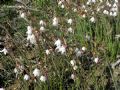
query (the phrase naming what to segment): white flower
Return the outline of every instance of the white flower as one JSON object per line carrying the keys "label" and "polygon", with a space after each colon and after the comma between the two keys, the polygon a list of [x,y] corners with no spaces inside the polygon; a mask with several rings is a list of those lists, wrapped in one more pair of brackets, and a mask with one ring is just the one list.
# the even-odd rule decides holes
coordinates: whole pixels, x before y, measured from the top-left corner
{"label": "white flower", "polygon": [[63,54],[66,52],[66,49],[64,45],[63,45],[58,48],[58,52],[62,52],[60,53]]}
{"label": "white flower", "polygon": [[58,46],[56,47],[61,46],[61,40],[59,39],[55,41],[54,45]]}
{"label": "white flower", "polygon": [[87,13],[88,11],[85,9],[84,11]]}
{"label": "white flower", "polygon": [[33,34],[32,33],[32,29],[33,30],[32,26],[27,26],[27,32],[25,32],[29,35]]}
{"label": "white flower", "polygon": [[104,10],[103,13],[107,15],[110,13],[106,10]]}
{"label": "white flower", "polygon": [[77,57],[80,57],[83,53],[83,52],[79,50],[76,54]]}
{"label": "white flower", "polygon": [[17,68],[14,68],[14,73],[18,73],[18,72]]}
{"label": "white flower", "polygon": [[4,49],[0,51],[2,54],[3,52],[5,56],[8,52],[8,51],[5,47]]}
{"label": "white flower", "polygon": [[43,26],[44,24],[45,26],[45,22],[42,20],[40,20],[39,24]]}
{"label": "white flower", "polygon": [[60,0],[58,3],[58,5],[62,5],[62,4],[64,1],[65,0]]}
{"label": "white flower", "polygon": [[102,0],[98,0],[102,3],[104,1]]}
{"label": "white flower", "polygon": [[58,22],[56,21],[54,21],[52,25],[57,27],[58,26]]}
{"label": "white flower", "polygon": [[36,44],[36,39],[34,34],[30,35],[27,36],[27,41],[28,41],[32,44]]}
{"label": "white flower", "polygon": [[63,3],[61,6],[62,10],[64,7]]}
{"label": "white flower", "polygon": [[67,23],[71,25],[73,21],[71,18],[69,19],[68,19]]}
{"label": "white flower", "polygon": [[84,18],[87,16],[84,14],[81,16]]}
{"label": "white flower", "polygon": [[86,4],[89,5],[90,5],[90,2],[88,0]]}
{"label": "white flower", "polygon": [[52,25],[54,26],[58,26],[58,18],[56,17],[54,17]]}
{"label": "white flower", "polygon": [[72,67],[74,68],[72,69],[77,70],[78,68],[78,66],[76,65]]}
{"label": "white flower", "polygon": [[90,20],[91,22],[95,22],[95,18],[93,17],[91,17]]}
{"label": "white flower", "polygon": [[16,75],[16,79],[19,73],[18,69],[16,68],[14,68],[14,72]]}
{"label": "white flower", "polygon": [[73,30],[70,26],[68,29],[68,32],[72,33],[73,31]]}
{"label": "white flower", "polygon": [[112,6],[107,0],[106,5],[110,7]]}
{"label": "white flower", "polygon": [[45,30],[44,26],[41,26],[40,29],[40,31],[45,31]]}
{"label": "white flower", "polygon": [[113,12],[113,15],[111,16],[115,16],[113,17],[117,16],[117,12]]}
{"label": "white flower", "polygon": [[95,0],[91,0],[91,2],[95,3],[97,1]]}
{"label": "white flower", "polygon": [[99,62],[99,58],[97,56],[95,59],[94,57],[94,62],[97,63]]}
{"label": "white flower", "polygon": [[26,14],[24,13],[20,13],[20,17],[22,18],[26,18]]}
{"label": "white flower", "polygon": [[92,15],[94,15],[94,11],[92,11]]}
{"label": "white flower", "polygon": [[49,55],[50,53],[51,52],[47,49],[48,50],[45,50],[46,55]]}
{"label": "white flower", "polygon": [[32,26],[27,26],[27,30],[33,31],[31,30],[33,29]]}
{"label": "white flower", "polygon": [[97,12],[101,11],[100,10],[100,8],[97,8]]}
{"label": "white flower", "polygon": [[60,1],[59,0],[58,5],[61,5],[62,3],[62,1]]}
{"label": "white flower", "polygon": [[24,80],[26,80],[26,81],[30,79],[30,76],[27,74],[24,75]]}
{"label": "white flower", "polygon": [[113,14],[112,12],[109,13],[111,17]]}
{"label": "white flower", "polygon": [[73,67],[74,66],[76,65],[76,61],[75,60],[71,60],[70,63]]}
{"label": "white flower", "polygon": [[113,7],[116,8],[117,6],[116,2],[115,4],[114,2]]}
{"label": "white flower", "polygon": [[86,47],[82,47],[82,51],[86,51],[88,49]]}
{"label": "white flower", "polygon": [[75,79],[75,75],[73,74],[71,74],[71,79],[75,80],[73,79]]}
{"label": "white flower", "polygon": [[75,12],[77,12],[77,9],[75,8],[72,10]]}
{"label": "white flower", "polygon": [[44,82],[48,79],[46,77],[42,75],[40,78],[41,82]]}
{"label": "white flower", "polygon": [[4,88],[0,88],[0,90],[6,90]]}
{"label": "white flower", "polygon": [[37,68],[35,68],[33,72],[33,74],[35,77],[39,77],[40,75],[40,70]]}
{"label": "white flower", "polygon": [[118,3],[118,0],[115,0],[115,3]]}

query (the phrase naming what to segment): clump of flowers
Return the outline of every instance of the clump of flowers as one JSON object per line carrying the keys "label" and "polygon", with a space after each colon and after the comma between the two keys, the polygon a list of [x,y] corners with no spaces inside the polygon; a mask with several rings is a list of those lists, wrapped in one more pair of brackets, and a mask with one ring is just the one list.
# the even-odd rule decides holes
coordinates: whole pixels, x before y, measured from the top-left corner
{"label": "clump of flowers", "polygon": [[36,39],[34,33],[33,35],[33,30],[32,26],[28,26],[27,29],[27,33],[26,31],[27,35],[27,41],[31,44],[35,45],[36,43]]}

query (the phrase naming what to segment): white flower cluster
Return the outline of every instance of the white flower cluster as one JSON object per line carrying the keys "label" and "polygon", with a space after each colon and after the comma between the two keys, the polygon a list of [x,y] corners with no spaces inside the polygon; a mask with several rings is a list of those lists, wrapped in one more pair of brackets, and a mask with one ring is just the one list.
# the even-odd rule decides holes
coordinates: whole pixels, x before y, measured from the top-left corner
{"label": "white flower cluster", "polygon": [[[86,16],[90,17],[89,21],[93,23],[97,22],[96,21],[96,16],[95,18],[96,14],[103,13],[104,15],[116,17],[118,14],[118,0],[111,1],[107,0],[106,1],[100,0],[88,0],[85,5],[83,4],[81,8],[82,8],[82,12],[81,15],[84,19]],[[93,7],[94,6],[96,7]]]}
{"label": "white flower cluster", "polygon": [[[70,25],[72,25],[73,21],[71,18],[67,20],[67,23]],[[68,28],[68,32],[73,33],[73,28],[71,26]]]}
{"label": "white flower cluster", "polygon": [[[40,78],[41,83],[42,82],[45,82],[47,80],[46,76],[41,75],[41,71],[37,68],[34,69],[32,74],[33,74],[35,78]],[[14,69],[14,74],[15,72],[17,77],[18,75],[18,74],[22,73],[24,69],[23,66],[19,66],[19,67]],[[30,80],[30,75],[28,74],[24,74],[23,79],[26,81]]]}
{"label": "white flower cluster", "polygon": [[118,5],[117,4],[119,3],[116,2],[111,6],[110,13],[109,12],[110,16],[115,16],[113,17],[117,16],[118,12]]}
{"label": "white flower cluster", "polygon": [[50,54],[50,50],[48,49],[46,50],[45,51],[46,55],[49,55]]}
{"label": "white flower cluster", "polygon": [[33,75],[36,77],[39,77],[41,74],[39,69],[37,68],[36,67],[33,71]]}
{"label": "white flower cluster", "polygon": [[65,54],[66,52],[66,48],[64,44],[63,46],[60,39],[59,39],[57,40],[56,40],[54,44],[56,47],[55,51],[56,49],[58,53],[59,51],[61,54]]}
{"label": "white flower cluster", "polygon": [[58,19],[59,18],[55,17],[53,19],[52,25],[56,27],[58,26]]}
{"label": "white flower cluster", "polygon": [[27,35],[27,41],[31,44],[35,45],[36,43],[36,39],[34,33],[33,35],[33,30],[32,26],[28,26],[27,29],[27,33],[26,31]]}
{"label": "white flower cluster", "polygon": [[45,82],[47,79],[45,76],[41,75],[41,73],[39,69],[37,68],[36,67],[33,71],[34,78],[35,77],[40,77],[40,81],[43,82]]}
{"label": "white flower cluster", "polygon": [[83,46],[80,51],[79,48],[76,48],[75,51],[77,57],[81,57],[83,53],[87,50],[87,48]]}
{"label": "white flower cluster", "polygon": [[63,9],[65,7],[64,4],[64,0],[60,0],[58,3],[58,7],[59,6]]}
{"label": "white flower cluster", "polygon": [[[41,71],[37,68],[36,67],[33,71],[33,73],[34,77],[39,78],[40,78],[41,83],[42,82],[45,82],[47,79],[45,76],[41,75]],[[25,81],[28,81],[30,79],[30,75],[26,74],[25,74],[23,78],[24,78]]]}
{"label": "white flower cluster", "polygon": [[41,19],[39,23],[40,25],[40,31],[43,32],[45,31],[45,27],[46,23],[42,20]]}
{"label": "white flower cluster", "polygon": [[75,60],[71,60],[70,62],[71,66],[72,64],[73,70],[77,70],[78,66],[76,65],[76,61]]}

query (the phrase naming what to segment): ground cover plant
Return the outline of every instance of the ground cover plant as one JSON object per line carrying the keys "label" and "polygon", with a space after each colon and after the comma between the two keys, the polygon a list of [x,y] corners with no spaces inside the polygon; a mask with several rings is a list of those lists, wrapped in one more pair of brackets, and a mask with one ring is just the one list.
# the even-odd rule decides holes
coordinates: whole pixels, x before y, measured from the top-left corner
{"label": "ground cover plant", "polygon": [[1,0],[0,3],[0,90],[119,90],[120,88],[120,26],[120,18],[119,7],[120,5],[118,0],[13,0],[8,1],[6,0]]}

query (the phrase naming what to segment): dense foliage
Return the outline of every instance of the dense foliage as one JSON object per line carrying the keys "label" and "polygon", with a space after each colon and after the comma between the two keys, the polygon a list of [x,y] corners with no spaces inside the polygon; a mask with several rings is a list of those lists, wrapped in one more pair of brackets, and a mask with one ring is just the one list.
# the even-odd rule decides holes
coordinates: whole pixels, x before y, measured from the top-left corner
{"label": "dense foliage", "polygon": [[0,88],[5,88],[5,90],[70,90],[115,90],[119,90],[120,86],[120,42],[119,44],[120,36],[120,14],[118,8],[119,2],[116,0],[80,0],[22,0],[10,1],[4,0],[0,2]]}

